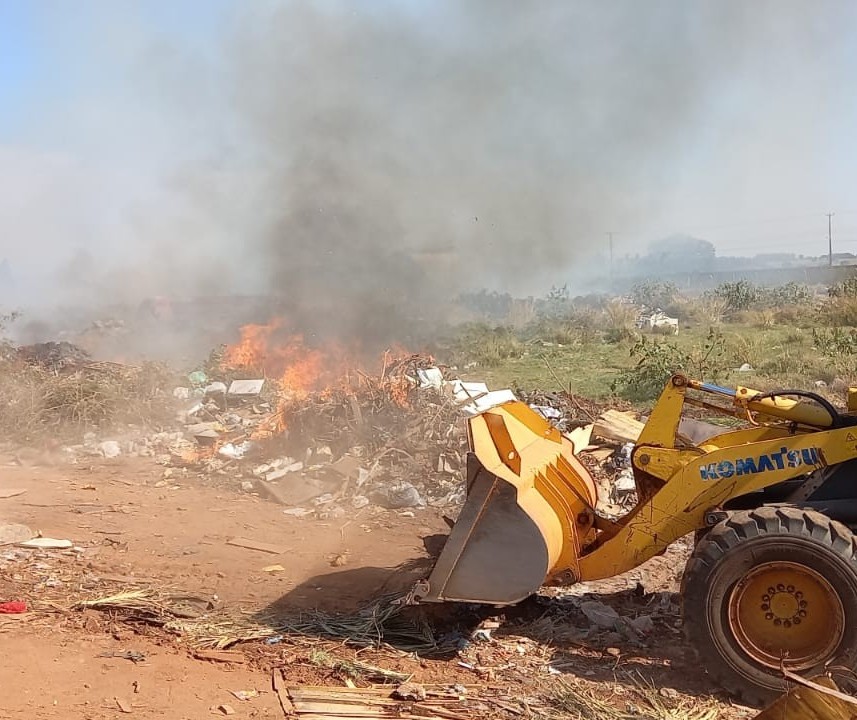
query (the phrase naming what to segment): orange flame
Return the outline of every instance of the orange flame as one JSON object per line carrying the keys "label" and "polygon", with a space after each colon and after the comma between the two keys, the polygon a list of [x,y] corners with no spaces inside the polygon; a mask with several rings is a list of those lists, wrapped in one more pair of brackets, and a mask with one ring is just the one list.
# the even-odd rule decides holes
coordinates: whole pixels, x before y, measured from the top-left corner
{"label": "orange flame", "polygon": [[242,327],[239,342],[226,348],[222,364],[226,368],[247,370],[278,380],[283,390],[291,394],[303,394],[325,387],[334,372],[342,367],[340,354],[334,346],[321,350],[307,347],[302,335],[290,333],[284,321],[277,318],[267,325],[250,324]]}

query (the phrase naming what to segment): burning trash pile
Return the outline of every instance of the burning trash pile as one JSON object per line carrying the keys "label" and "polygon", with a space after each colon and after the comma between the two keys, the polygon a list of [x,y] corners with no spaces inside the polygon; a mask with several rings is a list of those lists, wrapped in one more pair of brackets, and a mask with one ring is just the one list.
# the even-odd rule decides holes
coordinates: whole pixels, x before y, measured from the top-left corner
{"label": "burning trash pile", "polygon": [[334,345],[323,349],[308,347],[301,336],[290,334],[284,324],[245,326],[241,341],[214,355],[204,370],[195,370],[173,394],[185,405],[180,414],[183,431],[162,433],[150,439],[159,461],[168,467],[164,477],[194,473],[211,481],[229,483],[283,505],[287,514],[337,517],[369,505],[395,510],[456,506],[464,500],[464,459],[467,448],[465,417],[510,400],[522,399],[564,433],[577,435],[575,445],[600,482],[605,513],[619,514],[634,502],[634,488],[624,444],[608,434],[600,436],[607,445],[589,445],[601,407],[566,393],[491,391],[482,383],[462,382],[428,356],[400,351],[383,353],[378,370],[369,372],[348,362],[349,353]]}
{"label": "burning trash pile", "polygon": [[463,499],[462,463],[467,441],[461,410],[473,388],[454,379],[429,356],[389,351],[382,356],[379,370],[371,373],[348,364],[341,349],[321,350],[306,347],[300,337],[284,334],[280,324],[245,327],[240,344],[227,347],[206,370],[189,374],[187,387],[177,387],[173,393],[186,404],[181,414],[183,433],[165,433],[155,439],[168,451],[158,458],[170,466],[167,472],[195,472],[213,479],[221,478],[286,506],[290,515],[339,516],[368,505],[400,510],[454,504]]}

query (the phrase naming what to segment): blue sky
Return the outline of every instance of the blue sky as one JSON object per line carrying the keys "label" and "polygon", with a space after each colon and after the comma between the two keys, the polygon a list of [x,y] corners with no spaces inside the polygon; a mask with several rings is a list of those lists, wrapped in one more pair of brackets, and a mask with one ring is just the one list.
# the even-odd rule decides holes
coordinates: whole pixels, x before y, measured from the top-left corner
{"label": "blue sky", "polygon": [[[389,124],[370,139],[381,144],[397,133],[434,141],[408,161],[418,170],[407,193],[435,204],[425,217],[456,216],[456,221],[419,230],[431,238],[462,229],[461,246],[519,232],[514,215],[544,215],[542,181],[555,175],[567,198],[552,198],[548,210],[557,214],[537,229],[589,250],[613,230],[619,252],[633,252],[669,233],[686,232],[714,241],[722,255],[779,250],[819,254],[826,252],[826,212],[833,211],[836,249],[857,252],[857,98],[857,4],[831,2],[685,2],[546,3],[530,17],[516,9],[511,29],[502,22],[515,3],[405,0],[354,4],[334,0],[302,4],[324,12],[299,12],[289,0],[0,0],[0,247],[0,254],[37,273],[48,255],[58,263],[82,248],[109,261],[127,261],[144,251],[186,241],[188,262],[226,239],[223,227],[252,238],[252,221],[268,207],[254,207],[250,188],[261,189],[269,179],[253,178],[246,158],[266,154],[265,132],[274,133],[278,154],[302,147],[302,135],[276,134],[277,123],[290,119],[289,102],[318,103],[320,117],[336,101],[338,77],[314,73],[310,32],[321,33],[327,53],[352,48],[343,54],[360,66],[365,52],[370,73],[357,79],[366,86],[347,97],[389,105]],[[377,25],[381,42],[397,37],[385,25],[400,22],[404,44],[386,57],[363,37]],[[307,40],[308,71],[284,72],[301,40]],[[646,108],[662,81],[677,112]],[[484,217],[493,237],[468,236],[470,217]],[[434,116],[432,103],[448,102],[465,77],[475,84]],[[610,31],[629,25],[640,33],[617,38]],[[222,216],[196,205],[210,195]],[[445,179],[464,174],[462,189],[451,189]],[[319,88],[300,87],[301,78],[311,74]],[[532,180],[532,188],[515,186],[515,174]],[[642,23],[624,23],[623,14],[641,14]],[[557,266],[547,252],[542,274]],[[388,153],[402,157],[403,147],[391,143]],[[674,15],[688,15],[689,22],[670,24]],[[635,106],[626,97],[639,90],[641,101]],[[509,166],[491,163],[508,152]],[[246,67],[263,68],[245,78]]]}

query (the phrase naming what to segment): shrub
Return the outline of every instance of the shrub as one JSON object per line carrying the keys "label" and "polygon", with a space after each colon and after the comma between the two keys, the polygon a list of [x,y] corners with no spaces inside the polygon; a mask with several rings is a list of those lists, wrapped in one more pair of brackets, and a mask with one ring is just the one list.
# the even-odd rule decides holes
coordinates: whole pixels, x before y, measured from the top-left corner
{"label": "shrub", "polygon": [[817,317],[817,323],[823,325],[831,327],[852,326],[857,326],[857,297],[846,295],[837,295],[829,299],[818,308]]}
{"label": "shrub", "polygon": [[844,329],[837,326],[828,330],[822,329],[813,329],[813,344],[818,353],[827,358],[828,364],[834,368],[837,373],[842,373],[853,377],[857,372],[857,329]]}
{"label": "shrub", "polygon": [[646,281],[635,284],[630,292],[635,303],[651,308],[664,308],[674,303],[678,296],[678,290],[674,283],[661,281]]}
{"label": "shrub", "polygon": [[784,285],[759,289],[759,301],[764,305],[768,307],[780,307],[792,305],[807,305],[811,303],[813,299],[813,292],[805,285],[794,282],[789,282]]}
{"label": "shrub", "polygon": [[725,372],[725,343],[722,334],[710,328],[708,335],[701,345],[693,348],[687,353],[674,342],[660,341],[643,336],[630,350],[631,357],[638,360],[633,368],[623,371],[617,380],[612,383],[612,390],[630,401],[645,401],[655,399],[663,389],[665,382],[675,372],[684,372],[697,376],[715,380]]}
{"label": "shrub", "polygon": [[615,299],[611,299],[606,302],[604,306],[604,313],[606,321],[606,328],[614,330],[630,330],[635,326],[636,316],[636,309],[632,306]]}
{"label": "shrub", "polygon": [[857,298],[857,276],[855,276],[839,282],[828,288],[828,295],[833,298]]}
{"label": "shrub", "polygon": [[724,283],[714,290],[714,294],[725,301],[728,312],[734,312],[748,310],[759,300],[759,291],[757,287],[745,279],[730,283]]}

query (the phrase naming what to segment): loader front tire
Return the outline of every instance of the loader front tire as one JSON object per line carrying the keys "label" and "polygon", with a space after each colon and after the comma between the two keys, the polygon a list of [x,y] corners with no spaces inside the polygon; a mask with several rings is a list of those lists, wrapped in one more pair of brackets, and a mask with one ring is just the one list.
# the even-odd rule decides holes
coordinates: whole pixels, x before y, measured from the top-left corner
{"label": "loader front tire", "polygon": [[724,688],[747,703],[760,705],[771,701],[786,689],[782,668],[810,678],[828,667],[857,668],[857,541],[849,529],[819,513],[795,509],[764,507],[735,513],[711,529],[697,545],[687,565],[682,584],[684,624],[687,638],[710,675]]}

